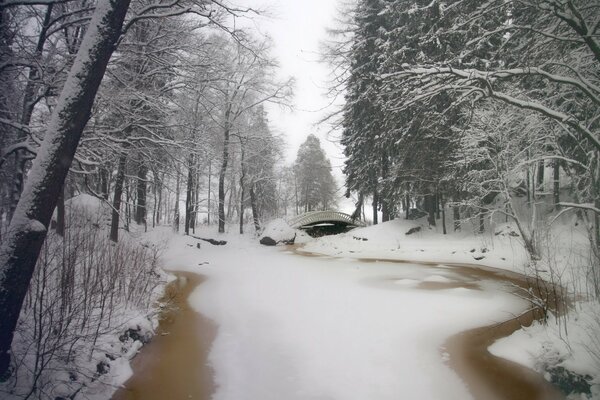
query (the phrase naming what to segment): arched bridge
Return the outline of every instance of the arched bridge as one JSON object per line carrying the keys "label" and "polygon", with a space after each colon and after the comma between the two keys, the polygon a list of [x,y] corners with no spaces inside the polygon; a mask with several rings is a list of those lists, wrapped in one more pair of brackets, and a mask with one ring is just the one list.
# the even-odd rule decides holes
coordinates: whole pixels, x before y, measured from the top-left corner
{"label": "arched bridge", "polygon": [[322,234],[333,233],[339,233],[357,227],[365,226],[361,221],[353,220],[350,215],[341,212],[333,211],[314,211],[299,215],[288,220],[288,223],[292,228],[299,229],[318,231]]}

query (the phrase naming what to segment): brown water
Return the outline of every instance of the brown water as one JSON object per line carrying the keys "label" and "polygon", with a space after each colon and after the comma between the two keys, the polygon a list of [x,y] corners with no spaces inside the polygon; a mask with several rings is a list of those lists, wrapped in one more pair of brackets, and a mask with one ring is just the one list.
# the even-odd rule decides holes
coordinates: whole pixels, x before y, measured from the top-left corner
{"label": "brown water", "polygon": [[[213,372],[207,364],[207,358],[211,343],[217,333],[214,324],[190,308],[187,299],[189,295],[204,279],[201,275],[178,271],[176,281],[168,285],[165,296],[171,299],[176,307],[163,313],[157,335],[133,361],[133,377],[114,395],[113,400],[126,400],[209,399],[214,391]],[[532,311],[519,317],[496,325],[479,328],[463,332],[448,339],[442,351],[450,355],[449,365],[463,378],[475,398],[482,400],[546,400],[565,399],[563,395],[540,375],[529,369],[504,359],[493,356],[487,349],[495,340],[509,335],[524,325],[529,325],[536,317]],[[437,282],[420,282],[416,287],[422,290],[445,290],[459,287],[481,290],[479,282],[486,280],[512,284],[515,289],[529,287],[527,279],[519,274],[471,265],[451,265],[451,271],[461,277],[461,281]],[[370,284],[383,285],[398,278],[390,277]],[[423,263],[429,267],[436,267],[435,263]],[[360,261],[372,262],[377,260],[365,259]]]}
{"label": "brown water", "polygon": [[125,383],[124,388],[117,390],[112,400],[178,400],[182,399],[208,400],[214,391],[213,374],[207,359],[211,344],[216,334],[216,326],[189,306],[188,297],[193,290],[205,280],[203,276],[187,272],[175,272],[177,280],[167,285],[164,297],[172,306],[162,313],[157,333],[150,343],[144,346],[132,362],[133,376]]}

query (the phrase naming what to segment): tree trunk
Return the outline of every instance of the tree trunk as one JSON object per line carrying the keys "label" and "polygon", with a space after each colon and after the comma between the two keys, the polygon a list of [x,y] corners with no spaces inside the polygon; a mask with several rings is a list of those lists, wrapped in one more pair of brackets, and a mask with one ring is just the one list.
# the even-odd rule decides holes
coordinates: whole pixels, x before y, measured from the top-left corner
{"label": "tree trunk", "polygon": [[194,174],[194,155],[190,154],[188,158],[188,172],[186,190],[186,201],[185,220],[185,224],[184,231],[186,235],[189,235],[192,219],[193,208],[194,186],[195,179]]}
{"label": "tree trunk", "polygon": [[560,174],[560,161],[558,160],[554,160],[553,165],[553,196],[554,206],[557,211],[560,207],[559,205],[560,201],[560,180],[559,182]]}
{"label": "tree trunk", "polygon": [[410,215],[410,198],[409,194],[406,194],[405,197],[405,219],[408,220]]}
{"label": "tree trunk", "polygon": [[140,225],[146,223],[147,203],[147,174],[148,168],[143,164],[141,164],[138,169],[137,184],[137,202],[135,214],[135,222]]}
{"label": "tree trunk", "polygon": [[113,242],[118,242],[118,233],[120,216],[120,212],[126,167],[127,153],[124,151],[120,154],[118,166],[112,208],[113,206],[112,212],[110,238]]}
{"label": "tree trunk", "polygon": [[245,187],[244,183],[246,171],[244,158],[245,158],[244,144],[240,138],[241,158],[240,162],[241,164],[240,168],[241,168],[239,184],[240,184],[240,199],[239,204],[240,208],[239,213],[239,230],[240,234],[243,234],[244,216],[244,207]]}
{"label": "tree trunk", "polygon": [[3,289],[0,293],[0,315],[2,315],[2,329],[0,329],[0,376],[6,376],[10,365],[10,347],[23,301],[29,285],[52,215],[79,142],[83,129],[89,118],[95,96],[116,43],[122,32],[123,21],[129,5],[129,0],[115,0],[101,3],[95,10],[83,42],[68,76],[63,90],[54,109],[41,146],[5,239],[0,250],[0,285]]}
{"label": "tree trunk", "polygon": [[65,231],[65,198],[64,194],[65,192],[64,185],[61,191],[60,190],[59,197],[57,203],[57,217],[56,232],[59,236],[64,237]]}
{"label": "tree trunk", "polygon": [[446,220],[445,205],[444,197],[438,191],[436,198],[436,203],[439,207],[438,206],[438,211],[441,207],[441,216],[443,232],[444,235],[447,234]]}
{"label": "tree trunk", "polygon": [[390,209],[387,201],[386,200],[382,200],[381,202],[382,210],[382,222],[386,222],[390,220]]}
{"label": "tree trunk", "polygon": [[180,218],[179,202],[180,194],[180,174],[179,167],[177,167],[176,172],[176,192],[174,210],[173,228],[175,232],[179,232]]}
{"label": "tree trunk", "polygon": [[256,232],[260,232],[261,227],[260,226],[260,217],[258,208],[257,204],[257,200],[254,188],[254,184],[253,183],[250,187],[250,195],[251,207],[253,216],[253,220],[255,229]]}
{"label": "tree trunk", "polygon": [[219,184],[218,189],[219,193],[218,216],[219,219],[218,224],[218,233],[225,233],[225,181],[228,162],[229,154],[230,130],[229,118],[230,118],[232,104],[229,102],[225,114],[225,120],[224,137],[222,158],[222,162],[219,174]]}
{"label": "tree trunk", "polygon": [[479,211],[479,233],[484,233],[485,231],[485,211],[482,207]]}
{"label": "tree trunk", "polygon": [[538,163],[537,172],[537,185],[539,190],[542,191],[544,190],[544,179],[545,165],[544,160],[540,160]]}
{"label": "tree trunk", "polygon": [[431,226],[436,226],[436,220],[435,216],[436,208],[436,202],[435,195],[430,194],[426,195],[425,194],[424,203],[425,209],[427,213],[428,217],[427,216],[428,224]]}
{"label": "tree trunk", "polygon": [[102,197],[104,200],[108,200],[109,196],[109,172],[107,168],[103,167],[101,167],[99,171],[100,185],[100,193]]}
{"label": "tree trunk", "polygon": [[210,227],[211,221],[211,182],[212,170],[211,172],[212,161],[209,161],[208,176],[208,190],[207,219],[207,223]]}
{"label": "tree trunk", "polygon": [[454,231],[460,231],[461,229],[460,215],[460,211],[458,206],[453,206],[453,219]]}
{"label": "tree trunk", "polygon": [[378,195],[377,190],[374,190],[373,193],[372,205],[373,219],[373,224],[376,225],[378,224]]}

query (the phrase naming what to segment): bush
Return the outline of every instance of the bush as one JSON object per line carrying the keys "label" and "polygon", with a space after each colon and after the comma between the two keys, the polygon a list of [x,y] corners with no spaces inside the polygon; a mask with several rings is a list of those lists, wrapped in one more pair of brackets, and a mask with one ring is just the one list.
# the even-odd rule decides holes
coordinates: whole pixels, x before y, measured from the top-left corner
{"label": "bush", "polygon": [[8,398],[28,398],[53,399],[59,397],[71,398],[75,393],[93,390],[107,390],[99,387],[102,381],[110,382],[110,366],[121,357],[130,357],[132,347],[139,346],[132,340],[121,342],[118,337],[133,330],[140,331],[139,336],[147,336],[152,330],[151,318],[162,280],[158,264],[159,250],[149,245],[141,245],[125,237],[118,243],[111,242],[102,226],[102,208],[81,207],[73,203],[68,211],[68,225],[63,238],[53,231],[49,233],[41,253],[20,317],[13,343],[13,377],[0,388]]}

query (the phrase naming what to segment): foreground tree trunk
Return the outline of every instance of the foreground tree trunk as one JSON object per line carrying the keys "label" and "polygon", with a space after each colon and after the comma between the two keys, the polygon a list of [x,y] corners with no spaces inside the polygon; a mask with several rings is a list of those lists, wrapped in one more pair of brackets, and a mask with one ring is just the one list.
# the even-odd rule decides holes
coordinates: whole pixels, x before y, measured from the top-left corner
{"label": "foreground tree trunk", "polygon": [[131,0],[109,0],[98,3],[87,32],[54,110],[45,134],[43,143],[34,162],[29,178],[14,214],[0,252],[0,315],[2,315],[2,329],[0,329],[0,376],[6,376],[9,371],[10,361],[10,348],[19,314],[56,204],[80,140],[83,129],[88,121],[95,96],[116,43],[122,32],[123,21]]}

